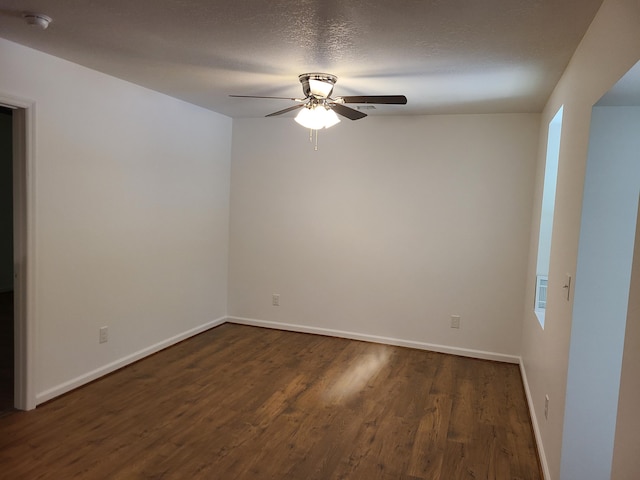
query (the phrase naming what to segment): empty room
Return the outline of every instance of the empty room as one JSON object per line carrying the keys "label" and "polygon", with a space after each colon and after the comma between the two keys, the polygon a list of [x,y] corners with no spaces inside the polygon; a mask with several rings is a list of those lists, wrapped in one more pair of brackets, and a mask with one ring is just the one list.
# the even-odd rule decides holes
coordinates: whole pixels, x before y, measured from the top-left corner
{"label": "empty room", "polygon": [[628,480],[640,478],[640,238],[638,216],[640,189],[640,0],[336,1],[139,1],[0,0],[0,479],[453,479]]}

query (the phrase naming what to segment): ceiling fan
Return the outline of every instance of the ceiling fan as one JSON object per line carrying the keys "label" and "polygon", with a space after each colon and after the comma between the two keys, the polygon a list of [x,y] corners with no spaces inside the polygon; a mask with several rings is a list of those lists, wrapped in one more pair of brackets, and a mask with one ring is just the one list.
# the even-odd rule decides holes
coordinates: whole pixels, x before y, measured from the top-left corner
{"label": "ceiling fan", "polygon": [[230,95],[231,97],[250,98],[280,99],[298,102],[298,104],[266,115],[266,117],[275,116],[301,109],[295,120],[304,127],[314,130],[331,127],[340,121],[336,113],[351,120],[357,120],[368,116],[364,112],[347,106],[344,104],[380,104],[403,105],[407,103],[407,98],[403,95],[353,96],[339,96],[332,99],[333,88],[337,80],[337,76],[325,73],[306,73],[298,76],[304,93],[304,98],[239,95]]}

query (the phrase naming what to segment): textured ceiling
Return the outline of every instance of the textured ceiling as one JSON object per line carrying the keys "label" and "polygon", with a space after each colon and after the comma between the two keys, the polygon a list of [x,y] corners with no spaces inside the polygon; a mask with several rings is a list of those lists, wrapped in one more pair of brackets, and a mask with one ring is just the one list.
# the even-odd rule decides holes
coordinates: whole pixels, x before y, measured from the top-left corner
{"label": "textured ceiling", "polygon": [[[228,98],[229,94],[299,97],[302,91],[297,76],[306,72],[326,72],[339,76],[333,95],[405,94],[409,100],[407,106],[378,106],[367,114],[400,114],[540,112],[603,0],[193,0],[0,0],[0,37],[10,40],[182,99],[232,117],[257,117],[288,106],[288,101]],[[54,18],[47,31],[26,25],[21,16],[22,11],[40,12]]]}

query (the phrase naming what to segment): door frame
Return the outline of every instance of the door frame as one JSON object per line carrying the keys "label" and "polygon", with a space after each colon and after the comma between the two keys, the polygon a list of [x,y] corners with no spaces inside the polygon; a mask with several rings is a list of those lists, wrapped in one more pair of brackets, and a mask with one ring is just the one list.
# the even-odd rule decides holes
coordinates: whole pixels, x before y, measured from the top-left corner
{"label": "door frame", "polygon": [[35,276],[35,170],[34,166],[35,148],[35,102],[20,98],[0,94],[0,104],[12,108],[13,152],[13,194],[14,278],[14,408],[22,410],[30,410],[36,408],[35,377]]}

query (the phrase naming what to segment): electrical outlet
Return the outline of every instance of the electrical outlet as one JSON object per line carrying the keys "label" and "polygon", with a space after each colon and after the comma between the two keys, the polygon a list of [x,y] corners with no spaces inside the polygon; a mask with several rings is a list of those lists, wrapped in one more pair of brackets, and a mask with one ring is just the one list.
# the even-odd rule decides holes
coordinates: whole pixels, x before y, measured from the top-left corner
{"label": "electrical outlet", "polygon": [[272,294],[272,305],[275,306],[280,306],[280,295],[278,294]]}
{"label": "electrical outlet", "polygon": [[545,395],[545,399],[544,412],[545,419],[548,419],[549,403],[549,395]]}
{"label": "electrical outlet", "polygon": [[458,315],[451,315],[450,319],[451,323],[451,328],[455,328],[459,329],[460,327],[460,316]]}
{"label": "electrical outlet", "polygon": [[106,343],[108,340],[108,327],[106,326],[102,326],[104,327],[100,327],[99,332],[99,343]]}

